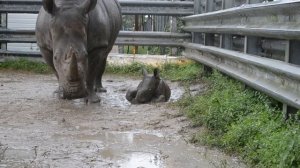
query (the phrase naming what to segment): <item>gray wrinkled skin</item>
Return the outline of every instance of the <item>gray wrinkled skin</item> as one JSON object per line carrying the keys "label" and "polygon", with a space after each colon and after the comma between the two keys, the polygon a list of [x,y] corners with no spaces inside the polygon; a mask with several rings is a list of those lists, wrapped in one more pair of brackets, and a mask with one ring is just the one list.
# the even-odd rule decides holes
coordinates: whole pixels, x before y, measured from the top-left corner
{"label": "gray wrinkled skin", "polygon": [[126,95],[126,99],[133,104],[142,104],[152,102],[167,102],[169,99],[171,95],[171,91],[168,85],[160,78],[158,69],[155,69],[154,72],[153,77],[148,75],[146,70],[144,68],[143,70],[143,79],[139,84],[137,88],[131,88],[127,91]]}
{"label": "gray wrinkled skin", "polygon": [[59,87],[57,92],[61,99],[67,99],[86,98],[86,101],[92,103],[99,102],[100,98],[96,95],[95,91],[106,91],[102,86],[102,76],[105,69],[107,56],[111,50],[121,28],[122,21],[120,5],[117,0],[43,0],[43,6],[39,13],[36,25],[36,34],[38,46],[40,47],[41,53],[46,62],[54,71],[59,83]]}

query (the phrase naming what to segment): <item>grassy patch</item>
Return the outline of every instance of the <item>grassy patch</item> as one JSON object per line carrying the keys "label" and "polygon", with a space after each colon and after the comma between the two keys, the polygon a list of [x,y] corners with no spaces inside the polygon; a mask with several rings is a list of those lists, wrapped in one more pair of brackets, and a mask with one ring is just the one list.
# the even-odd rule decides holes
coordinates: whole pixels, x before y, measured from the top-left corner
{"label": "grassy patch", "polygon": [[[191,81],[197,79],[201,73],[201,66],[194,62],[186,62],[182,64],[165,64],[159,67],[161,75],[163,78],[176,81]],[[50,68],[45,63],[33,61],[23,58],[14,60],[9,60],[0,63],[0,70],[6,69],[38,73],[46,74],[51,72]],[[106,73],[118,74],[122,75],[135,76],[141,76],[141,72],[142,68],[146,68],[149,73],[152,73],[155,67],[148,65],[136,62],[127,65],[108,65],[106,68]]]}
{"label": "grassy patch", "polygon": [[[201,66],[198,64],[194,62],[186,62],[188,63],[180,64],[164,64],[159,67],[158,67],[160,71],[161,76],[166,79],[176,81],[192,81],[198,79],[201,73]],[[153,66],[135,62],[134,63],[126,65],[108,65],[106,69],[106,73],[109,73],[127,75],[140,76],[143,68],[147,69],[148,73],[152,73],[155,67]]]}
{"label": "grassy patch", "polygon": [[9,70],[14,70],[30,72],[46,74],[51,73],[51,71],[49,67],[44,63],[41,62],[31,61],[27,59],[21,58],[22,59],[13,60],[9,60],[0,63],[0,70],[8,69]]}
{"label": "grassy patch", "polygon": [[281,112],[276,106],[278,103],[259,92],[244,88],[243,84],[228,78],[215,71],[212,76],[207,79],[210,89],[203,95],[199,95],[195,97],[188,96],[179,101],[178,104],[186,113],[191,118],[195,125],[201,125],[207,127],[207,134],[193,137],[193,142],[203,143],[207,145],[219,147],[230,153],[237,153],[246,161],[253,166],[262,167],[300,167],[300,127],[298,123],[291,121],[289,123],[283,122]]}

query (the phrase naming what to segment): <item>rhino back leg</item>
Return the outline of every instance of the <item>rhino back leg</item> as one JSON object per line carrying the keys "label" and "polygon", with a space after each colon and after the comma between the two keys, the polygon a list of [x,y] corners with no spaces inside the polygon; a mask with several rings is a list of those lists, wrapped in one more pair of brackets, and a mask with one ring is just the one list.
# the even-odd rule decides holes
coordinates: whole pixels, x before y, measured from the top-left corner
{"label": "rhino back leg", "polygon": [[107,57],[108,53],[105,53],[99,61],[99,65],[100,63],[98,71],[96,72],[95,87],[95,91],[98,92],[107,92],[107,90],[103,87],[102,82],[102,77],[104,73],[106,66],[107,61]]}

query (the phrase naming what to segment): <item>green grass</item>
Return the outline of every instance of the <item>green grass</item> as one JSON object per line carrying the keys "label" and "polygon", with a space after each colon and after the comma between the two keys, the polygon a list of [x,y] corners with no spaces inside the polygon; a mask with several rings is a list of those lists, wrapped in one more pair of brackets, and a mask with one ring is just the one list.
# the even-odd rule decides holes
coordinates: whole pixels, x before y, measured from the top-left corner
{"label": "green grass", "polygon": [[[201,66],[194,62],[189,62],[181,64],[165,64],[159,67],[161,76],[162,78],[171,80],[176,81],[191,81],[197,79],[201,73]],[[0,63],[0,70],[15,70],[29,72],[40,73],[44,74],[51,73],[50,69],[45,63],[33,61],[23,58],[19,59],[13,60],[8,60],[4,62]],[[154,66],[152,66],[140,63],[135,62],[127,65],[107,65],[106,69],[106,73],[111,74],[117,74],[131,76],[141,76],[142,68],[146,68],[149,74],[153,72]]]}
{"label": "green grass", "polygon": [[218,72],[214,72],[211,77],[206,79],[210,88],[204,95],[199,95],[195,97],[187,96],[177,103],[192,120],[195,125],[207,127],[207,132],[195,136],[191,141],[200,143],[214,147],[218,147],[223,149],[229,153],[234,153],[240,155],[242,159],[252,166],[259,167],[281,167],[285,168],[294,167],[300,167],[300,125],[295,121],[290,121],[287,123],[283,121],[281,112],[277,107],[278,103],[265,95],[259,92],[247,89],[240,83],[222,75]]}
{"label": "green grass", "polygon": [[[160,76],[166,79],[174,81],[186,81],[184,82],[192,81],[198,79],[201,74],[201,66],[198,64],[194,62],[187,62],[189,63],[179,64],[164,64],[159,67],[158,67],[160,71]],[[142,68],[145,68],[148,72],[149,74],[153,72],[154,66],[144,64],[135,62],[134,63],[126,65],[108,65],[106,69],[106,73],[118,74],[134,76],[141,76],[142,72]]]}
{"label": "green grass", "polygon": [[45,74],[51,73],[51,71],[49,67],[44,63],[41,62],[31,61],[27,59],[23,58],[19,59],[13,60],[8,60],[0,63],[0,70],[14,70],[30,72]]}

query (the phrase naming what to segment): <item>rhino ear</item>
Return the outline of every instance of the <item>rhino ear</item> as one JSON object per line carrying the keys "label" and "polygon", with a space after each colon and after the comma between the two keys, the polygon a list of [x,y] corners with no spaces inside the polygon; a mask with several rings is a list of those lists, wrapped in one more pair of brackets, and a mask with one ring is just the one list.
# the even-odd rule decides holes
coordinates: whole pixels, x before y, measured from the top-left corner
{"label": "rhino ear", "polygon": [[54,14],[54,11],[56,7],[54,0],[43,0],[42,3],[43,7],[45,10],[47,12],[52,15]]}
{"label": "rhino ear", "polygon": [[96,7],[97,1],[98,0],[85,0],[79,7],[82,11],[85,15],[86,14],[88,13]]}
{"label": "rhino ear", "polygon": [[154,77],[159,78],[160,78],[159,72],[158,68],[155,68],[154,71]]}

